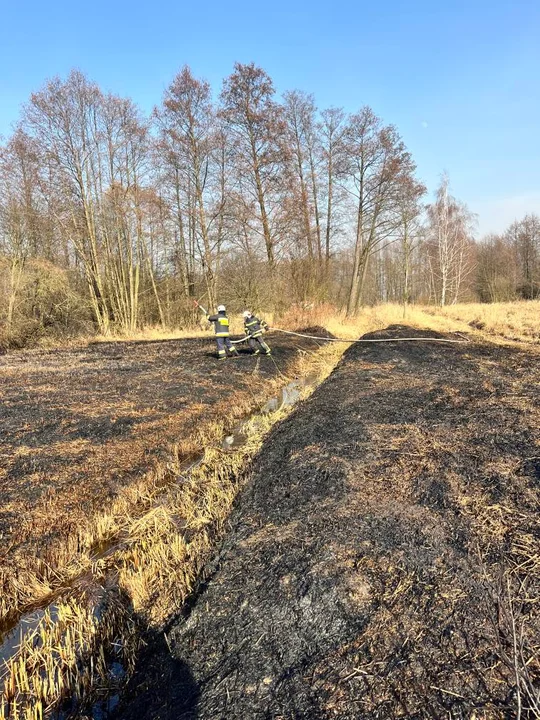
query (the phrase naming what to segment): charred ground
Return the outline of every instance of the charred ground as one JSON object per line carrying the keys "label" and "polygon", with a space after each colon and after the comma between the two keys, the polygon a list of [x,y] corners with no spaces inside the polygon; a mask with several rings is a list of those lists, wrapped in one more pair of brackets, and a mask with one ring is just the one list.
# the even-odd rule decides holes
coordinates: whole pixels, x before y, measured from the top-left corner
{"label": "charred ground", "polygon": [[[235,506],[227,539],[202,582],[191,609],[172,623],[166,639],[151,641],[116,718],[172,719],[327,718],[515,718],[520,705],[525,718],[539,680],[539,625],[538,620],[540,529],[538,518],[540,475],[539,355],[537,351],[475,342],[460,346],[423,343],[356,345],[350,349],[329,379],[296,412],[274,429],[252,466],[248,483]],[[422,334],[408,328],[392,327],[377,337]]]}
{"label": "charred ground", "polygon": [[0,357],[0,492],[2,500],[0,508],[0,563],[18,555],[32,561],[33,553],[53,542],[59,533],[66,535],[94,510],[104,507],[119,489],[148,471],[154,463],[167,458],[168,448],[182,439],[195,434],[198,427],[207,420],[226,417],[231,404],[238,403],[243,407],[256,406],[264,395],[266,383],[281,371],[286,371],[301,349],[315,349],[317,342],[284,336],[272,336],[273,358],[254,358],[244,352],[240,358],[221,365],[216,361],[212,338],[203,338],[144,342],[122,342],[100,343],[68,350],[18,351]]}

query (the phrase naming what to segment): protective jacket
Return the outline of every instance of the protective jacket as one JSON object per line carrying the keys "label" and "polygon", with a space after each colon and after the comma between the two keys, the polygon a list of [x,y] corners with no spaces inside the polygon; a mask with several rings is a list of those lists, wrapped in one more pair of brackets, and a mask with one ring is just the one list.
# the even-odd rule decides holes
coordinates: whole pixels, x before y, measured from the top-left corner
{"label": "protective jacket", "polygon": [[229,337],[229,320],[225,312],[220,312],[217,314],[208,316],[208,321],[214,324],[214,329],[216,337]]}
{"label": "protective jacket", "polygon": [[266,322],[253,315],[248,318],[245,318],[244,323],[245,332],[248,336],[253,337],[260,337],[263,333],[263,329],[266,329],[268,327]]}

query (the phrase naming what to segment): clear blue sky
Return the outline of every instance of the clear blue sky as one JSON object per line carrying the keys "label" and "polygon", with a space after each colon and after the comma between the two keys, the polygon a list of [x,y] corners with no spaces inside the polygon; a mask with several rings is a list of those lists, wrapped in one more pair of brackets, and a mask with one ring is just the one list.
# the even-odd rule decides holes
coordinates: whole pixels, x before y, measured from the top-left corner
{"label": "clear blue sky", "polygon": [[62,0],[0,0],[0,135],[7,136],[23,102],[49,78],[79,67],[106,90],[132,97],[146,112],[160,100],[163,90],[184,63],[211,82],[217,93],[236,60],[261,64],[273,78],[278,92],[296,88],[314,93],[320,106],[342,106],[350,112],[368,103],[384,120],[397,126],[417,161],[420,176],[432,191],[442,170],[449,171],[453,192],[479,214],[479,232],[500,230],[527,211],[540,211],[540,0],[389,0],[385,2],[299,0],[266,2],[225,0],[204,2],[162,0],[142,3],[113,0],[84,3]]}

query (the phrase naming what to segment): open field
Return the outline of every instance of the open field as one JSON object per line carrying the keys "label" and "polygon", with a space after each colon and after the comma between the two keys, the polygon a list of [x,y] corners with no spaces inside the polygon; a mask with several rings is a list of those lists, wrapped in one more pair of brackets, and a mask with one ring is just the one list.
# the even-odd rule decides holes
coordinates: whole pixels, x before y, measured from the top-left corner
{"label": "open field", "polygon": [[[76,522],[96,499],[101,502],[137,474],[148,470],[161,450],[192,433],[207,419],[222,416],[230,405],[252,403],[267,380],[277,373],[272,359],[253,359],[245,355],[227,367],[227,373],[214,361],[210,341],[194,339],[158,342],[96,344],[77,350],[9,354],[0,360],[2,386],[1,453],[3,504],[0,516],[0,530],[5,540],[19,541],[26,527],[35,529],[42,515],[47,530],[51,530],[51,515],[46,513],[47,507],[54,503],[58,525]],[[276,361],[285,364],[296,354],[296,343],[284,337],[276,351]]]}
{"label": "open field", "polygon": [[[267,429],[291,409],[286,407],[271,415],[263,414],[247,432],[243,445],[225,452],[220,448],[225,434],[247,413],[258,409],[287,382],[286,371],[290,377],[327,375],[341,352],[336,346],[326,349],[316,342],[300,339],[274,338],[274,359],[243,357],[226,365],[193,351],[188,362],[207,365],[207,375],[217,374],[216,395],[229,396],[229,402],[215,403],[196,426],[180,420],[170,433],[154,437],[155,469],[129,472],[127,481],[112,493],[96,494],[80,511],[80,524],[62,526],[54,502],[45,507],[51,532],[28,534],[25,541],[9,549],[3,557],[1,600],[8,632],[0,649],[0,660],[10,662],[1,669],[0,718],[40,719],[47,707],[49,713],[65,698],[84,698],[107,687],[115,678],[110,675],[108,662],[120,663],[128,671],[139,641],[139,627],[158,626],[185,601],[200,570],[222,531],[238,486],[239,471],[257,450]],[[139,369],[141,359],[155,358],[156,350],[146,343],[136,348],[137,360],[126,361],[131,371]],[[12,624],[23,609],[37,608],[38,626],[32,619],[36,612],[25,615],[19,629]],[[159,382],[170,362],[171,348],[153,377]],[[43,507],[36,503],[26,508],[39,517]],[[145,362],[140,382],[148,381],[150,371]],[[187,407],[194,394],[183,384]],[[20,631],[24,633],[22,645],[14,654]],[[59,369],[59,394],[65,376]],[[77,493],[77,474],[70,493]],[[76,356],[86,357],[86,351],[79,349]],[[230,387],[245,389],[244,396]],[[127,344],[114,343],[121,351]],[[151,394],[154,404],[159,393]],[[200,350],[212,348],[207,342]]]}
{"label": "open field", "polygon": [[[0,357],[0,437],[0,486],[2,497],[0,512],[0,623],[13,614],[49,596],[65,579],[80,574],[90,563],[93,548],[107,542],[117,523],[108,517],[130,514],[134,506],[148,501],[168,479],[171,463],[175,470],[238,419],[261,406],[285,381],[285,375],[299,373],[298,359],[320,349],[317,341],[277,334],[271,340],[274,350],[272,358],[253,358],[241,348],[242,357],[224,366],[215,361],[214,342],[209,332],[203,337],[197,336],[149,340],[100,342],[67,348],[16,351]],[[364,331],[384,326],[389,318],[399,316],[399,307],[368,311],[359,323],[347,325],[334,318],[329,324],[346,337],[357,337],[360,325]],[[346,346],[341,345],[332,349],[336,360]],[[315,320],[307,314],[300,321]]]}
{"label": "open field", "polygon": [[[477,340],[465,345],[397,343],[352,347],[326,382],[271,433],[254,462],[231,519],[231,528],[190,610],[147,648],[117,718],[187,719],[310,718],[496,718],[539,717],[540,643],[538,604],[540,597],[540,525],[538,517],[540,481],[540,367],[538,353]],[[422,334],[411,328],[395,327],[371,337]]]}
{"label": "open field", "polygon": [[[66,692],[52,682],[47,691],[25,691],[26,686],[41,688],[43,676],[69,677],[74,663],[84,671],[69,685],[82,693],[109,674],[100,647],[113,646],[118,633],[125,637],[126,667],[132,664],[138,643],[133,622],[157,629],[191,594],[200,572],[223,533],[233,499],[248,477],[244,471],[264,440],[264,434],[281,416],[259,420],[247,445],[225,455],[219,448],[224,435],[241,419],[258,408],[293,376],[328,376],[348,344],[329,344],[278,334],[270,336],[275,359],[244,357],[221,365],[213,358],[213,341],[198,334],[192,337],[105,342],[63,349],[16,352],[0,358],[0,394],[2,400],[0,486],[2,490],[0,572],[0,615],[8,621],[27,608],[61,597],[60,611],[70,634],[81,638],[78,645],[65,647],[66,658],[53,672],[42,652],[36,661],[31,639],[17,661],[35,676],[30,682],[13,666],[14,696],[23,700],[24,718],[40,718],[39,702],[52,708]],[[538,421],[529,406],[537,388],[539,349],[534,329],[534,313],[539,303],[518,303],[511,312],[523,311],[522,332],[504,326],[504,305],[483,326],[471,321],[485,306],[454,306],[440,313],[432,308],[407,308],[405,321],[401,306],[366,309],[355,321],[332,315],[323,307],[296,316],[301,327],[349,339],[396,323],[446,333],[456,331],[478,338],[475,346],[431,346],[427,357],[434,358],[433,373],[409,380],[420,392],[446,382],[435,410],[440,412],[455,380],[488,387],[503,419],[510,411],[506,396],[514,398],[515,418]],[[100,629],[85,604],[104,584],[109,586],[114,577],[113,600]],[[367,365],[354,368],[359,381],[351,386],[350,403],[358,402],[357,419],[372,406],[360,404]],[[63,631],[45,617],[50,656],[58,660]],[[456,351],[460,359],[469,347],[475,354],[480,347],[483,361],[444,365],[445,376],[439,363]],[[82,646],[102,669],[92,677],[76,658]],[[403,346],[369,346],[375,366],[388,364],[376,349],[396,347],[401,354]],[[516,367],[513,357],[520,357],[519,386],[506,386]],[[184,468],[196,456],[205,458],[201,465],[184,478]],[[367,350],[358,344],[346,354],[350,356]],[[340,445],[331,457],[340,466]],[[491,373],[502,373],[504,380],[490,380]],[[397,326],[396,332],[409,334],[415,331]],[[335,441],[335,433],[328,431],[328,443]],[[309,456],[313,445],[308,443],[304,455]],[[167,659],[156,652],[160,664]],[[145,684],[139,671],[137,683]],[[528,371],[530,383],[523,386]]]}
{"label": "open field", "polygon": [[175,461],[175,445],[185,454],[202,449],[197,445],[200,432],[213,422],[241,416],[264,401],[280,371],[286,372],[301,350],[317,349],[317,342],[283,336],[276,340],[274,358],[253,358],[245,354],[227,364],[226,372],[215,360],[211,339],[188,339],[151,342],[100,343],[68,350],[15,352],[0,358],[1,433],[0,470],[2,501],[0,512],[2,611],[9,612],[7,575],[34,564],[36,553],[54,568],[58,538],[70,536],[81,538],[89,517],[112,502],[113,498],[156,467],[166,468],[168,462]]}

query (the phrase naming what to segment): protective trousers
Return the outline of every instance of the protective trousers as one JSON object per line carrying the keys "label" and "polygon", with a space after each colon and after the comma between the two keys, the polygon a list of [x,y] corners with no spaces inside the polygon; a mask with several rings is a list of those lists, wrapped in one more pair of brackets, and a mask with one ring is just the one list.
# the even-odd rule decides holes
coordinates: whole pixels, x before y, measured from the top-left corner
{"label": "protective trousers", "polygon": [[248,342],[250,347],[254,353],[254,354],[258,354],[262,351],[264,354],[268,355],[272,352],[270,348],[259,335],[256,337],[249,337]]}
{"label": "protective trousers", "polygon": [[219,359],[225,359],[228,353],[233,356],[238,354],[237,350],[233,345],[229,337],[217,336],[216,339]]}

